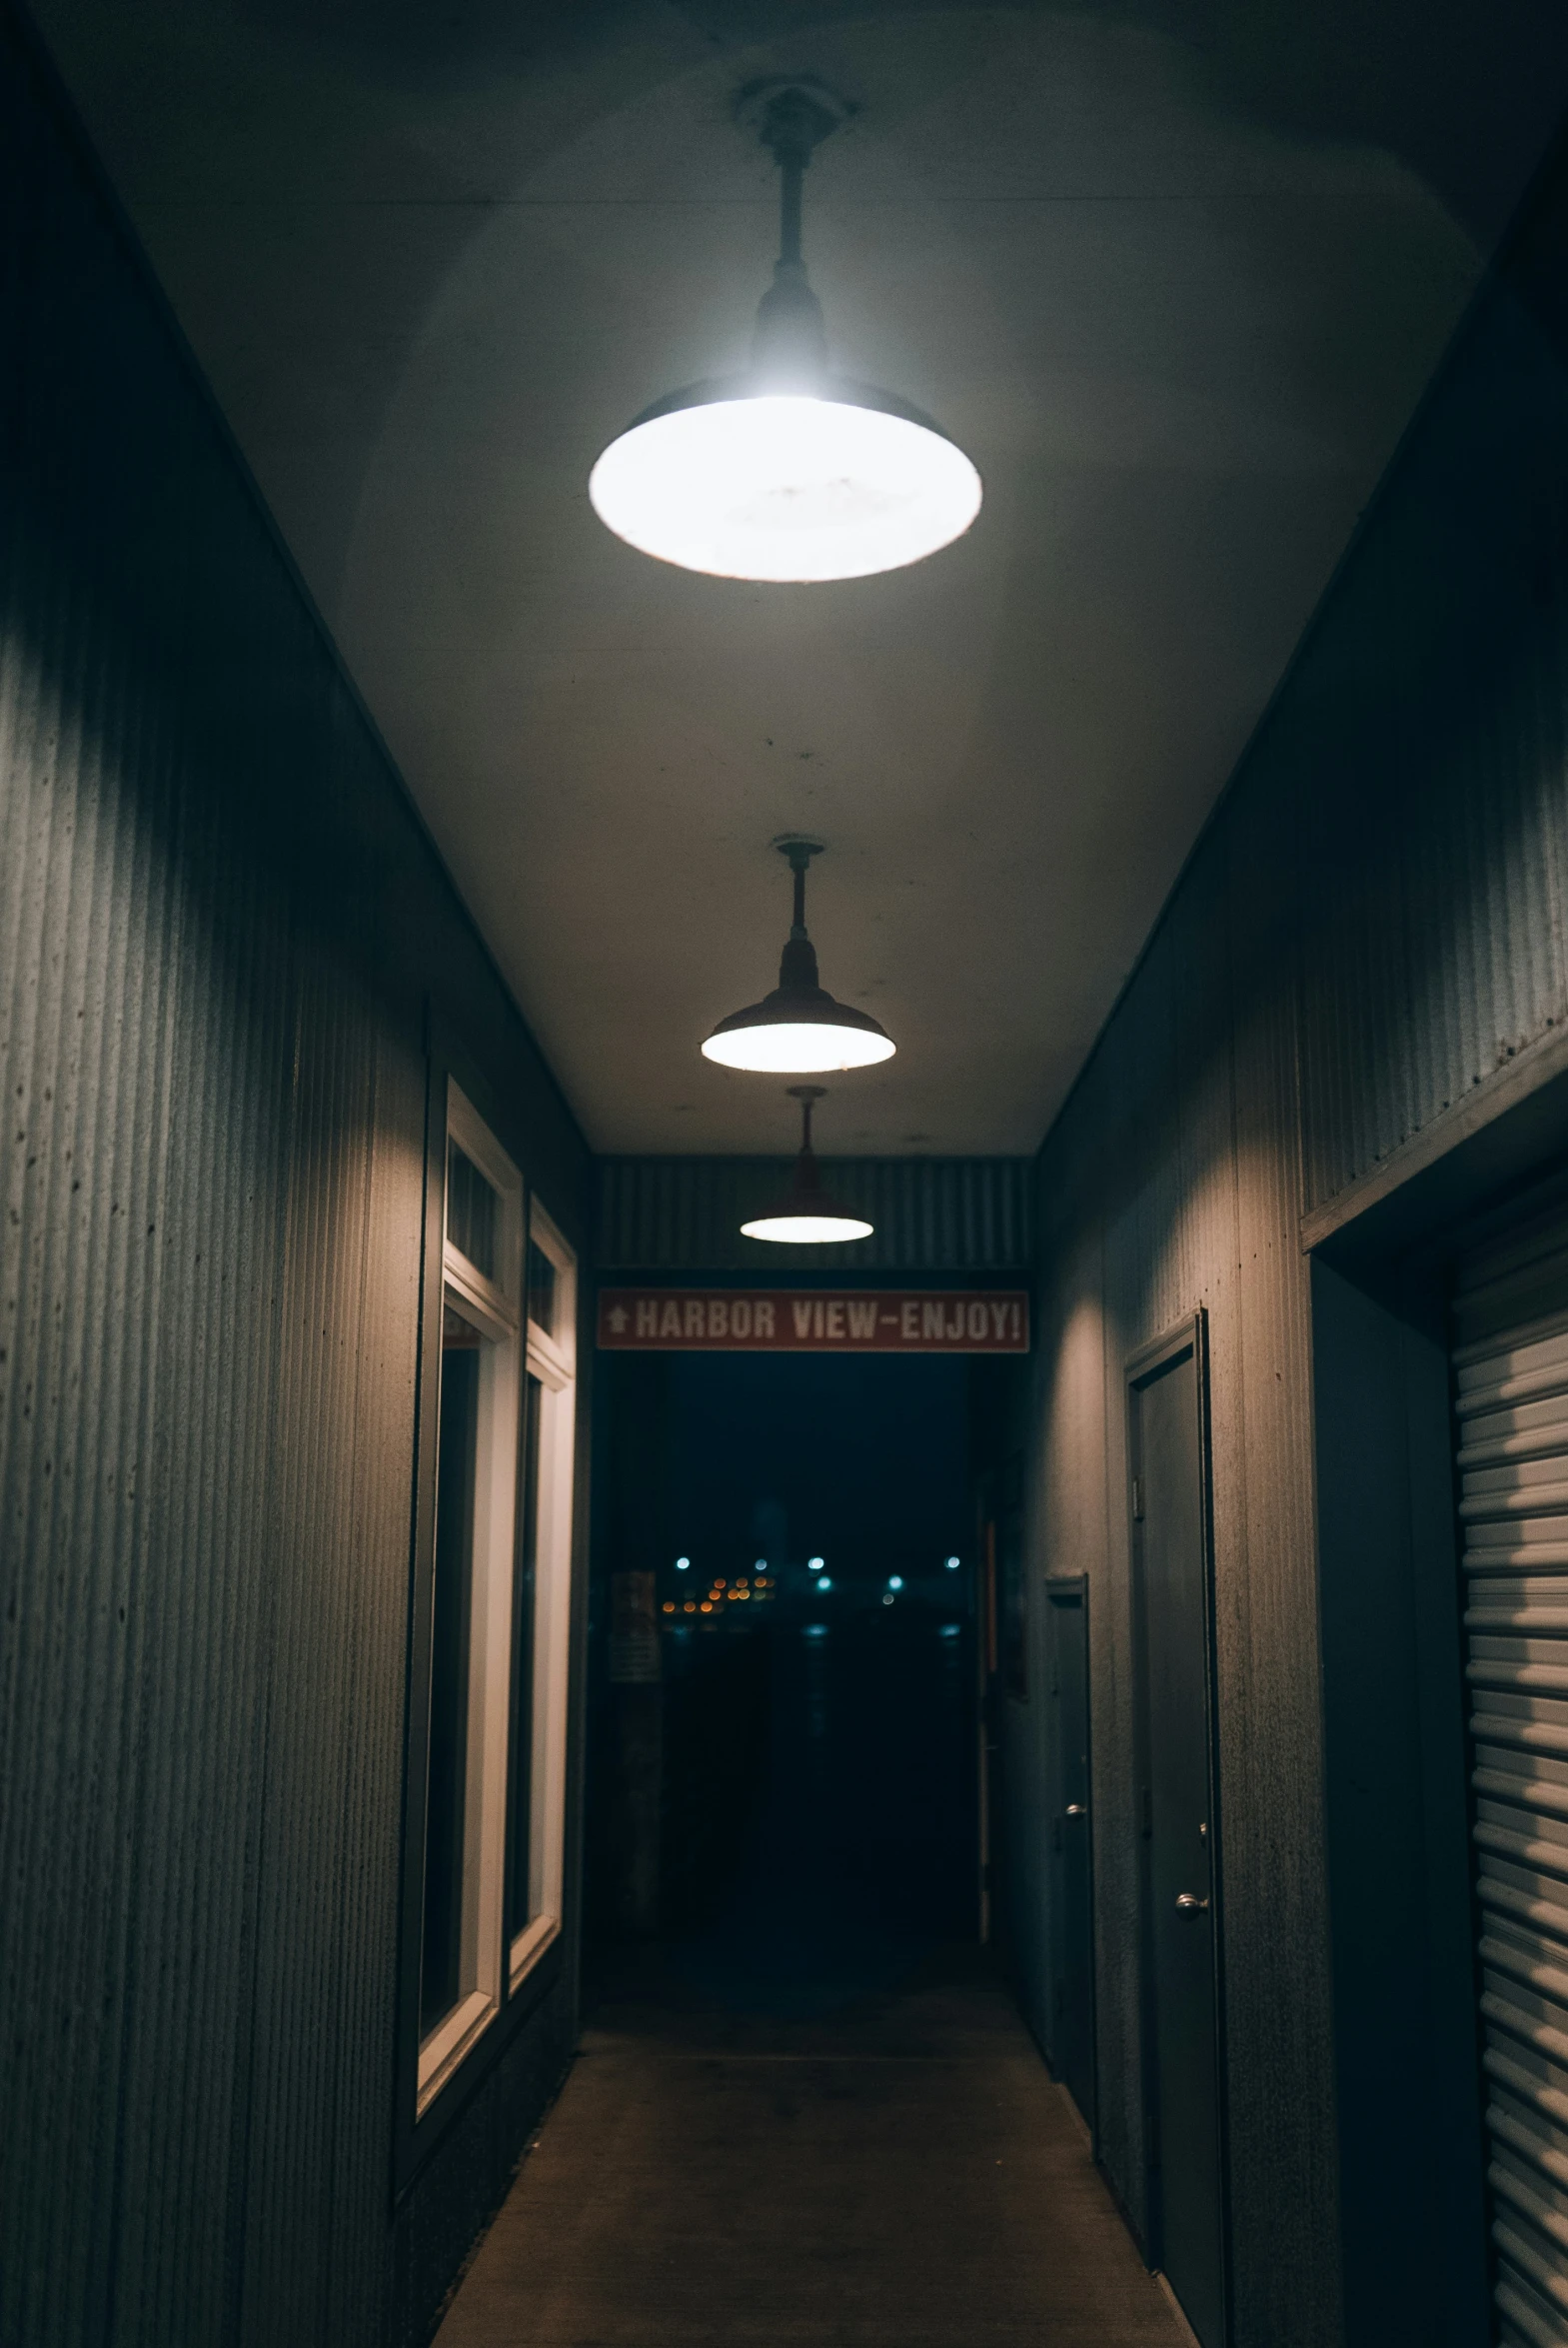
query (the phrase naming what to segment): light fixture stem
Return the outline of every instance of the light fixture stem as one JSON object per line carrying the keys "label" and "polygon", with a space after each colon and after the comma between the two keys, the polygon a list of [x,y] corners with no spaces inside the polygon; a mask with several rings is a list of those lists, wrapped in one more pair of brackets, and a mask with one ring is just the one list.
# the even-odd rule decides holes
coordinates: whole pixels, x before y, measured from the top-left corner
{"label": "light fixture stem", "polygon": [[799,154],[780,154],[781,182],[781,214],[780,267],[802,265],[802,195],[804,160]]}
{"label": "light fixture stem", "polygon": [[826,1088],[810,1086],[788,1087],[789,1096],[800,1102],[802,1114],[802,1134],[800,1158],[812,1157],[811,1125],[813,1108],[816,1101],[825,1097]]}
{"label": "light fixture stem", "polygon": [[802,941],[806,939],[804,886],[806,872],[812,857],[821,852],[820,844],[800,839],[784,839],[775,844],[785,857],[793,875],[793,900],[791,940]]}

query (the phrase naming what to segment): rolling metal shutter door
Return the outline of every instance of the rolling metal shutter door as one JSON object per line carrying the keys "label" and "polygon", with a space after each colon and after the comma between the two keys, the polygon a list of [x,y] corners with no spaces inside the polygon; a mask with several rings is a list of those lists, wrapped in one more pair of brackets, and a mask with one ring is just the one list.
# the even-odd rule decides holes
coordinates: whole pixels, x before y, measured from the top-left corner
{"label": "rolling metal shutter door", "polygon": [[1475,1874],[1480,1925],[1481,2008],[1497,2336],[1509,2348],[1568,2348],[1568,1227],[1561,1221],[1492,1246],[1465,1263],[1455,1294],[1455,1372],[1475,1827]]}

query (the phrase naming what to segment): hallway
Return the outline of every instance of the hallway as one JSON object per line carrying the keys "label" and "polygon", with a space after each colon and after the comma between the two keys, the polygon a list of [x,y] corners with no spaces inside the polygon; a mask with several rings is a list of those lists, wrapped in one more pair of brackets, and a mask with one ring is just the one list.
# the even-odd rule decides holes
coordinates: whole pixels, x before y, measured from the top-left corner
{"label": "hallway", "polygon": [[606,0],[424,9],[359,0],[0,0],[0,2348],[1568,2348],[1568,9],[1561,0],[1037,4],[1037,0]]}
{"label": "hallway", "polygon": [[1137,2254],[1089,2158],[1081,2125],[1044,2069],[1008,1998],[971,1951],[957,1950],[898,1992],[812,2018],[739,2014],[683,1992],[674,1972],[626,1971],[597,2005],[574,2069],[438,2333],[439,2348],[653,2348],[703,2342],[948,2348],[1028,2341],[1056,2348],[1176,2348],[1185,2334]]}

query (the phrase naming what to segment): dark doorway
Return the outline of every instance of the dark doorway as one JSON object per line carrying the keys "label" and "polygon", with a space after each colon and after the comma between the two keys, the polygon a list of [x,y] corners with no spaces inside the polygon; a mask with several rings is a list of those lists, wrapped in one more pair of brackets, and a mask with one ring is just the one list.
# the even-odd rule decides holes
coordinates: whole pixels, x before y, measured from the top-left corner
{"label": "dark doorway", "polygon": [[657,1513],[656,1604],[662,1654],[662,1781],[657,1929],[665,1962],[697,1993],[747,2011],[807,2012],[893,1986],[938,1946],[975,1937],[974,1551],[965,1360],[691,1354],[663,1361],[659,1491],[617,1493],[612,1520],[647,1531]]}
{"label": "dark doorway", "polygon": [[1151,2233],[1150,2248],[1203,2348],[1223,2348],[1225,2310],[1220,2136],[1216,1814],[1213,1793],[1204,1326],[1200,1315],[1128,1364],[1128,1417],[1134,1608],[1139,1673],[1144,1923],[1144,1993]]}
{"label": "dark doorway", "polygon": [[1049,2060],[1092,2130],[1094,2121],[1092,1886],[1088,1716],[1086,1582],[1081,1577],[1045,1581],[1045,1675],[1048,1706],[1047,1761],[1050,1777],[1049,1952]]}
{"label": "dark doorway", "polygon": [[981,1938],[995,1948],[1008,1970],[1016,1964],[1015,1917],[1009,1914],[1007,1866],[1006,1706],[1027,1703],[1029,1637],[1023,1503],[1023,1461],[1016,1451],[983,1473],[978,1486],[980,1537],[977,1641],[980,1703],[978,1815],[980,1835],[978,1925]]}

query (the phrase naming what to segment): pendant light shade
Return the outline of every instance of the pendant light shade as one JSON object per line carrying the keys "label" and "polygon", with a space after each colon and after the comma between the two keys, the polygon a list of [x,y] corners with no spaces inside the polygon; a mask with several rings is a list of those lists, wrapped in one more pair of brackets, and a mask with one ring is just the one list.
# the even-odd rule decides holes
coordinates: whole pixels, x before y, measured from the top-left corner
{"label": "pendant light shade", "polygon": [[862,577],[911,565],[963,535],[981,503],[979,478],[966,456],[916,411],[856,386],[827,379],[813,392],[769,392],[753,378],[694,386],[646,414],[604,452],[590,479],[590,499],[607,527],[642,552],[690,570],[736,579],[801,583]]}
{"label": "pendant light shade", "polygon": [[800,249],[801,182],[810,150],[840,118],[812,87],[789,82],[769,90],[756,118],[783,174],[781,256],[759,311],[752,368],[744,375],[693,384],[651,406],[603,452],[590,477],[590,499],[605,525],[640,551],[693,571],[755,581],[805,582],[855,578],[906,566],[950,543],[969,527],[982,501],[980,479],[970,460],[926,415],[894,395],[830,374],[820,309],[808,284]]}
{"label": "pendant light shade", "polygon": [[824,1096],[824,1088],[812,1086],[789,1087],[790,1097],[801,1102],[802,1140],[788,1191],[761,1215],[742,1224],[743,1235],[778,1243],[814,1244],[850,1241],[872,1235],[874,1227],[869,1221],[848,1213],[836,1205],[822,1183],[811,1145],[811,1117],[814,1103]]}
{"label": "pendant light shade", "polygon": [[876,1020],[868,1014],[837,1002],[819,986],[815,953],[807,936],[804,919],[804,880],[811,856],[821,852],[819,843],[795,839],[778,843],[794,875],[793,923],[783,953],[779,987],[761,1001],[722,1020],[702,1046],[704,1056],[724,1067],[766,1073],[815,1073],[871,1066],[892,1056],[896,1047]]}

